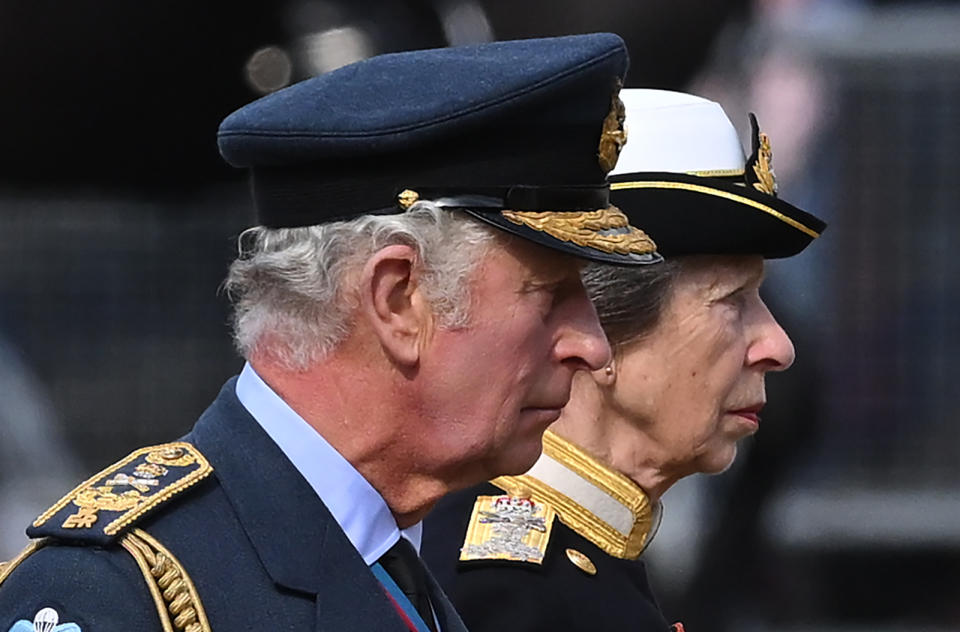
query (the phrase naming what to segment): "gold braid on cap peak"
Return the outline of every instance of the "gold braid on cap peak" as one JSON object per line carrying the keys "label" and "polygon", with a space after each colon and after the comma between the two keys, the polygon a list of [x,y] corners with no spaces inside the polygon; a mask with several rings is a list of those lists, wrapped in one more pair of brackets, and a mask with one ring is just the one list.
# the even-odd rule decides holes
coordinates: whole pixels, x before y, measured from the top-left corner
{"label": "gold braid on cap peak", "polygon": [[506,219],[518,225],[522,225],[547,234],[554,238],[580,246],[593,248],[608,253],[646,255],[656,252],[656,245],[646,233],[630,225],[627,216],[615,206],[591,211],[565,212],[533,212],[505,210],[501,212]]}

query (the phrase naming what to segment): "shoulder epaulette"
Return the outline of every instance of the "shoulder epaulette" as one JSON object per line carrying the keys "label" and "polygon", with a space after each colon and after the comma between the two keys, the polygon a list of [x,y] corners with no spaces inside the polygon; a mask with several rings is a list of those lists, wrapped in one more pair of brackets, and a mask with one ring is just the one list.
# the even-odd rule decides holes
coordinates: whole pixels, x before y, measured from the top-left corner
{"label": "shoulder epaulette", "polygon": [[109,544],[127,528],[177,495],[207,477],[213,470],[202,454],[192,445],[181,441],[140,449],[82,483],[40,516],[27,531],[31,538],[46,537],[85,541],[97,544]]}
{"label": "shoulder epaulette", "polygon": [[500,496],[477,496],[459,558],[461,562],[487,561],[494,560],[538,565],[542,565],[551,533],[556,512],[550,505],[533,499],[521,489],[514,489]]}

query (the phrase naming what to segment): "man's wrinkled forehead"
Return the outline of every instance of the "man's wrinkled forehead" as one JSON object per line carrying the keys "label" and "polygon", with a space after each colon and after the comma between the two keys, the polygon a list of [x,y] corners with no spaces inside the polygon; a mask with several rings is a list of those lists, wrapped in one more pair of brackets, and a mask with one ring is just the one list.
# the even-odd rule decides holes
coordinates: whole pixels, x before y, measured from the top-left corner
{"label": "man's wrinkled forehead", "polygon": [[511,261],[515,262],[519,269],[525,290],[534,291],[542,288],[570,282],[575,282],[579,283],[581,270],[584,265],[585,261],[577,257],[514,238],[501,241],[501,246]]}

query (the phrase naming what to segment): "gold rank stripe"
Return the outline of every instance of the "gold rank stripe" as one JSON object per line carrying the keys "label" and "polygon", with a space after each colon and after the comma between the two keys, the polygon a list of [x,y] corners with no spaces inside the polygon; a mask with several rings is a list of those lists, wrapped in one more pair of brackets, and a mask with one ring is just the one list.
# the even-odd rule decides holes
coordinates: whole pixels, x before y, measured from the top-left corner
{"label": "gold rank stripe", "polygon": [[[138,449],[125,458],[91,477],[79,485],[36,519],[32,526],[40,527],[78,497],[82,492],[95,487],[98,482],[117,472],[139,458],[170,450],[180,450],[187,456],[179,460],[171,460],[165,464],[169,467],[194,467],[191,471],[178,478],[172,483],[154,493],[144,497],[134,506],[107,525],[102,531],[107,535],[114,535],[152,509],[207,477],[214,470],[204,456],[192,445],[184,442],[176,442]],[[182,463],[188,457],[189,463]]]}
{"label": "gold rank stripe", "polygon": [[610,191],[638,189],[665,189],[684,190],[716,196],[749,206],[768,214],[814,238],[818,238],[820,233],[762,203],[758,202],[747,197],[701,185],[669,181],[634,181],[630,182],[616,182],[610,184]]}

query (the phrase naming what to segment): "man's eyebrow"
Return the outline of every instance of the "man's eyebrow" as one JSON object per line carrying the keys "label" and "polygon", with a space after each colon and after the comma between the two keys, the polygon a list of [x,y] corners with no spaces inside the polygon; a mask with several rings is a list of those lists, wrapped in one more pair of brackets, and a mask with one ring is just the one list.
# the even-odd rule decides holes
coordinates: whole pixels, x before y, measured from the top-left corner
{"label": "man's eyebrow", "polygon": [[552,269],[552,270],[538,274],[533,274],[523,281],[522,287],[527,290],[549,289],[556,288],[571,283],[580,281],[579,271],[563,270]]}
{"label": "man's eyebrow", "polygon": [[560,279],[551,279],[529,278],[524,280],[521,286],[521,292],[532,292],[545,289],[551,289],[562,284],[564,280]]}

